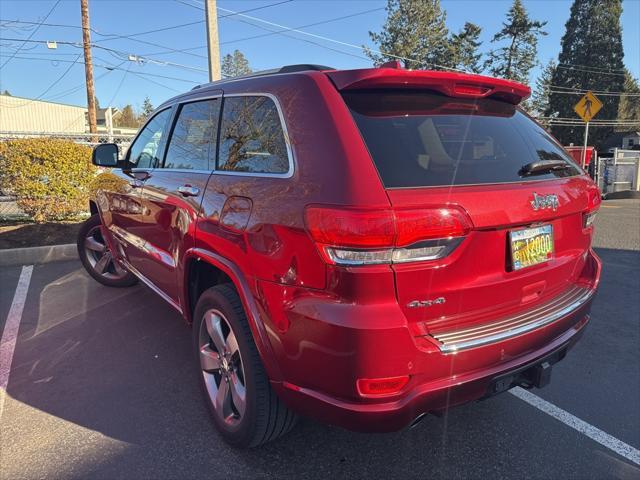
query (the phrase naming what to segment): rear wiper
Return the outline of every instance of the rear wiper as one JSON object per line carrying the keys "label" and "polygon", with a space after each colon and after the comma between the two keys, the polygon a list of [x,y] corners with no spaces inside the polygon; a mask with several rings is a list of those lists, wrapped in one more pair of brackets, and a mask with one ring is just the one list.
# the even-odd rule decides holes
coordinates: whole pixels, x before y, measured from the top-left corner
{"label": "rear wiper", "polygon": [[523,166],[518,172],[520,176],[525,176],[538,174],[543,173],[547,173],[551,171],[562,170],[570,168],[570,165],[566,162],[562,160],[542,160],[529,163]]}

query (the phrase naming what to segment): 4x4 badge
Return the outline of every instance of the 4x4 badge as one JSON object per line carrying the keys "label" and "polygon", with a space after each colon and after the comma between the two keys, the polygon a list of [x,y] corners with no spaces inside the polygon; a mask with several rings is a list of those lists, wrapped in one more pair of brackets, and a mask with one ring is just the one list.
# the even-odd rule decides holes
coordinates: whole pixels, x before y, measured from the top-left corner
{"label": "4x4 badge", "polygon": [[539,195],[534,192],[533,195],[534,199],[530,202],[532,207],[535,211],[542,209],[551,209],[554,211],[556,211],[559,205],[559,201],[556,194],[543,195]]}
{"label": "4x4 badge", "polygon": [[433,306],[431,305],[443,304],[447,301],[444,297],[439,297],[432,300],[414,300],[408,303],[406,307],[413,308],[423,308]]}

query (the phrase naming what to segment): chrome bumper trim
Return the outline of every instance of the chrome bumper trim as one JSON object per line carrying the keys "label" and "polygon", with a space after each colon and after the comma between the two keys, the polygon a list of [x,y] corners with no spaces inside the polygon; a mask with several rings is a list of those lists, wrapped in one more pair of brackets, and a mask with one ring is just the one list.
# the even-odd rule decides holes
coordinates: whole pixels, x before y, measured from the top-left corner
{"label": "chrome bumper trim", "polygon": [[444,353],[451,353],[496,342],[523,334],[550,324],[570,314],[581,307],[590,300],[595,293],[596,290],[575,286],[552,300],[525,313],[505,318],[501,320],[460,330],[432,333],[431,335],[439,344],[440,350]]}

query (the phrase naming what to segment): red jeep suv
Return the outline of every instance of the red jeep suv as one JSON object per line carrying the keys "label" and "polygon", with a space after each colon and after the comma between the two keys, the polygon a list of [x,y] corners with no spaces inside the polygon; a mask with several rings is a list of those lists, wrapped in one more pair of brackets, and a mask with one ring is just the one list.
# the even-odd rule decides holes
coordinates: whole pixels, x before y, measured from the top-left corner
{"label": "red jeep suv", "polygon": [[481,76],[437,71],[409,71],[392,64],[376,68],[341,71],[315,65],[297,65],[200,86],[161,105],[143,126],[121,160],[116,144],[102,144],[93,151],[93,163],[107,168],[78,243],[80,257],[91,276],[107,286],[126,286],[141,280],[193,324],[193,346],[205,398],[220,434],[233,445],[256,446],[290,431],[299,413],[357,431],[393,431],[413,424],[427,413],[439,414],[449,407],[496,394],[515,386],[542,387],[550,380],[551,365],[563,358],[585,328],[602,267],[591,247],[594,217],[601,201],[598,189],[550,135],[517,106],[531,91],[515,82]]}

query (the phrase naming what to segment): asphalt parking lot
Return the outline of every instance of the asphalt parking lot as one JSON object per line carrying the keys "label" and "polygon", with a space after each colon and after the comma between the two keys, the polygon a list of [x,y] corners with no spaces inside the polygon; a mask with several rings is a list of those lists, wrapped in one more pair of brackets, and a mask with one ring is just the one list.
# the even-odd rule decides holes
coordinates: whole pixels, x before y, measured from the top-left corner
{"label": "asphalt parking lot", "polygon": [[[509,393],[451,410],[444,418],[428,417],[414,429],[391,434],[357,434],[303,419],[292,433],[278,441],[250,451],[236,451],[223,443],[211,425],[197,383],[197,373],[192,364],[189,327],[162,300],[146,288],[112,289],[101,286],[84,273],[78,260],[34,266],[21,319],[0,420],[0,479],[73,478],[280,478],[329,478],[333,477],[370,478],[640,478],[640,344],[640,200],[605,201],[597,220],[596,249],[604,263],[601,289],[593,307],[591,324],[579,344],[554,368],[551,386],[531,393],[570,414],[565,422]],[[23,267],[3,267],[0,273],[0,332],[4,329]],[[600,443],[569,424],[575,417],[612,437]],[[630,449],[625,457],[612,448],[611,438]]]}

